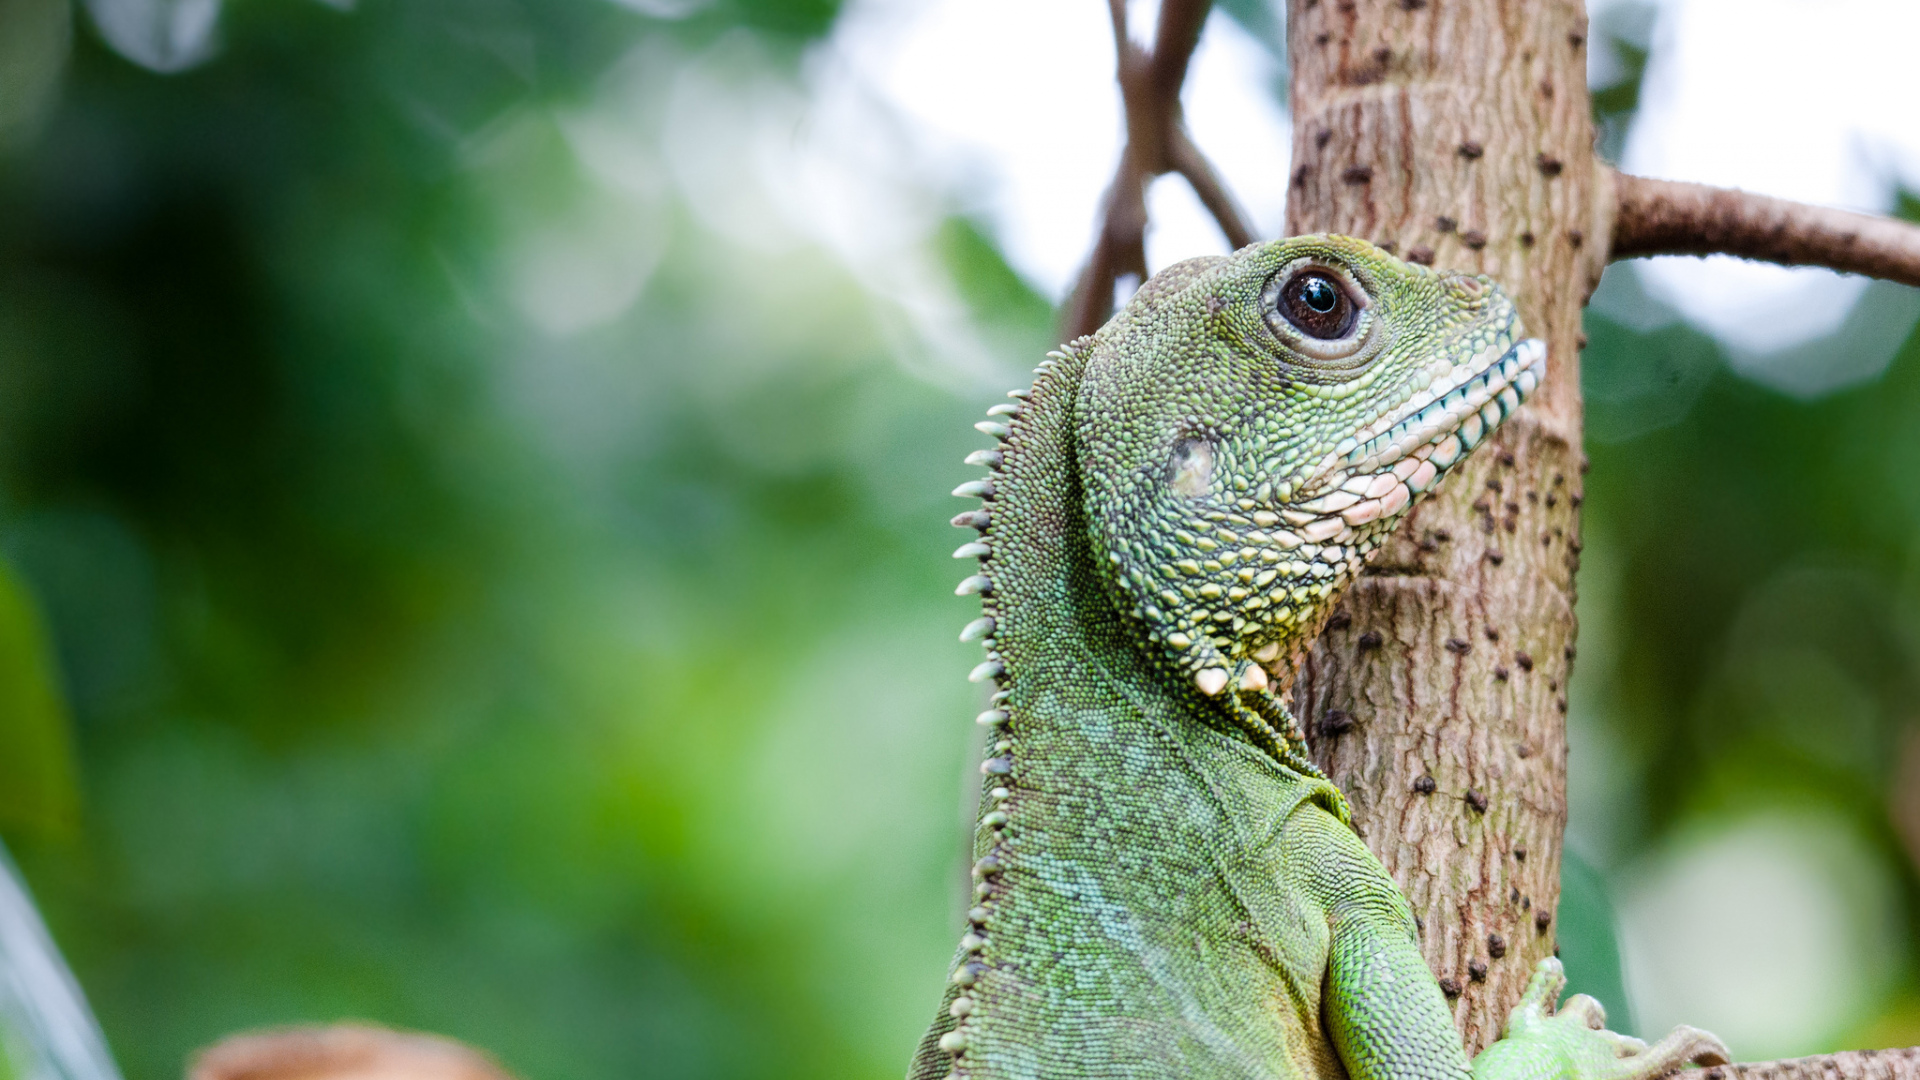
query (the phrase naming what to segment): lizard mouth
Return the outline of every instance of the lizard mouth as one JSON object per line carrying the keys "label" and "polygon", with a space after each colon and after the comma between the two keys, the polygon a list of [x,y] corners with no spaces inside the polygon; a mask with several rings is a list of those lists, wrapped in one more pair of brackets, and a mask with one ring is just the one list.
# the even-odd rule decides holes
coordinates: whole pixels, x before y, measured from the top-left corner
{"label": "lizard mouth", "polygon": [[1404,403],[1341,444],[1319,464],[1303,490],[1320,494],[1281,510],[1281,515],[1306,541],[1318,543],[1402,511],[1518,408],[1545,377],[1546,347],[1540,339],[1526,339],[1499,353],[1489,349],[1463,365],[1438,362],[1414,376],[1425,382]]}

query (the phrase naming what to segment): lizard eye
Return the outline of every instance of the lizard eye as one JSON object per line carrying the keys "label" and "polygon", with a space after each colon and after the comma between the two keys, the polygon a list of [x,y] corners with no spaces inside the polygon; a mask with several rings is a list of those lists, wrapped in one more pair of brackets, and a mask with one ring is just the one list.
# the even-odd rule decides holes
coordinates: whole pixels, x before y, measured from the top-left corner
{"label": "lizard eye", "polygon": [[1308,270],[1292,276],[1281,288],[1277,305],[1279,314],[1302,333],[1319,340],[1337,340],[1349,334],[1355,319],[1356,307],[1346,290],[1324,271]]}
{"label": "lizard eye", "polygon": [[1365,276],[1330,260],[1306,256],[1281,267],[1265,285],[1260,300],[1263,317],[1290,362],[1312,367],[1329,366],[1345,370],[1364,363],[1376,350],[1380,320],[1373,309],[1374,297],[1365,285]]}

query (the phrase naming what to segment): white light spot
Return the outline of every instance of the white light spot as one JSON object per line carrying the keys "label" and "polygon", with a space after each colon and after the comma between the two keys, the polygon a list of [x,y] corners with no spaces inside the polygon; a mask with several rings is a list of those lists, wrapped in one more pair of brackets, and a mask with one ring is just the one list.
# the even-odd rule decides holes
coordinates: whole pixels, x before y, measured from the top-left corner
{"label": "white light spot", "polygon": [[[1920,5],[1879,0],[1667,0],[1659,6],[1639,111],[1626,141],[1622,165],[1631,173],[1734,187],[1795,200],[1873,212],[1890,208],[1896,182],[1920,187],[1920,113],[1909,107],[1916,88],[1907,44],[1920,35]],[[1861,294],[1867,282],[1818,269],[1791,269],[1720,257],[1652,259],[1639,267],[1648,291],[1743,355],[1777,351],[1835,331]]]}
{"label": "white light spot", "polygon": [[216,33],[221,7],[221,0],[87,0],[86,7],[103,39],[122,57],[158,73],[176,73],[190,69],[212,56],[216,48]]}
{"label": "white light spot", "polygon": [[1689,1023],[1721,1035],[1741,1061],[1807,1054],[1821,1049],[1885,993],[1902,949],[1888,869],[1848,823],[1824,811],[1792,813],[1782,810],[1752,816],[1720,831],[1686,836],[1629,875],[1621,911],[1621,945],[1628,984],[1645,1032],[1657,1036],[1677,1023]]}

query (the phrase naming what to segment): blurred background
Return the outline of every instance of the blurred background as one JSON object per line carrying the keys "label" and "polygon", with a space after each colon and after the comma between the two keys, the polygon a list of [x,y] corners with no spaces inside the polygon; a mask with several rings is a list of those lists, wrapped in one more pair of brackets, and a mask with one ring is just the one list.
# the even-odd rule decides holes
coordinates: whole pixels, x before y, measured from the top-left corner
{"label": "blurred background", "polygon": [[[525,1078],[897,1077],[934,1006],[959,924],[976,702],[947,521],[980,409],[1029,377],[1085,248],[1120,136],[1104,10],[1093,0],[0,0],[0,830],[130,1080],[176,1077],[188,1052],[240,1027],[349,1017],[447,1033],[485,1047]],[[1589,456],[1562,946],[1576,981],[1644,1035],[1683,1019],[1720,1032],[1743,1059],[1920,1042],[1920,345],[1911,290],[1712,259],[1615,266],[1588,313]],[[1593,79],[1603,152],[1636,171],[1902,213],[1920,181],[1916,12],[1896,0],[1618,0],[1594,7]],[[1282,10],[1267,0],[1223,0],[1208,26],[1185,100],[1195,132],[1268,235],[1280,228],[1288,152]],[[1153,191],[1152,265],[1225,247],[1185,188],[1165,180]]]}

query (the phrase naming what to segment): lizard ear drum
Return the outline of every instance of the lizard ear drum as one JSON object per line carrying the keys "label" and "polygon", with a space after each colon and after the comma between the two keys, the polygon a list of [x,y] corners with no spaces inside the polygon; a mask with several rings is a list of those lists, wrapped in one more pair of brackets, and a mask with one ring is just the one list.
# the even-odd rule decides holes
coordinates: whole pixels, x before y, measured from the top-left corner
{"label": "lizard ear drum", "polygon": [[1175,443],[1169,466],[1169,485],[1177,494],[1190,498],[1205,495],[1211,487],[1214,464],[1213,446],[1203,439],[1184,438]]}

